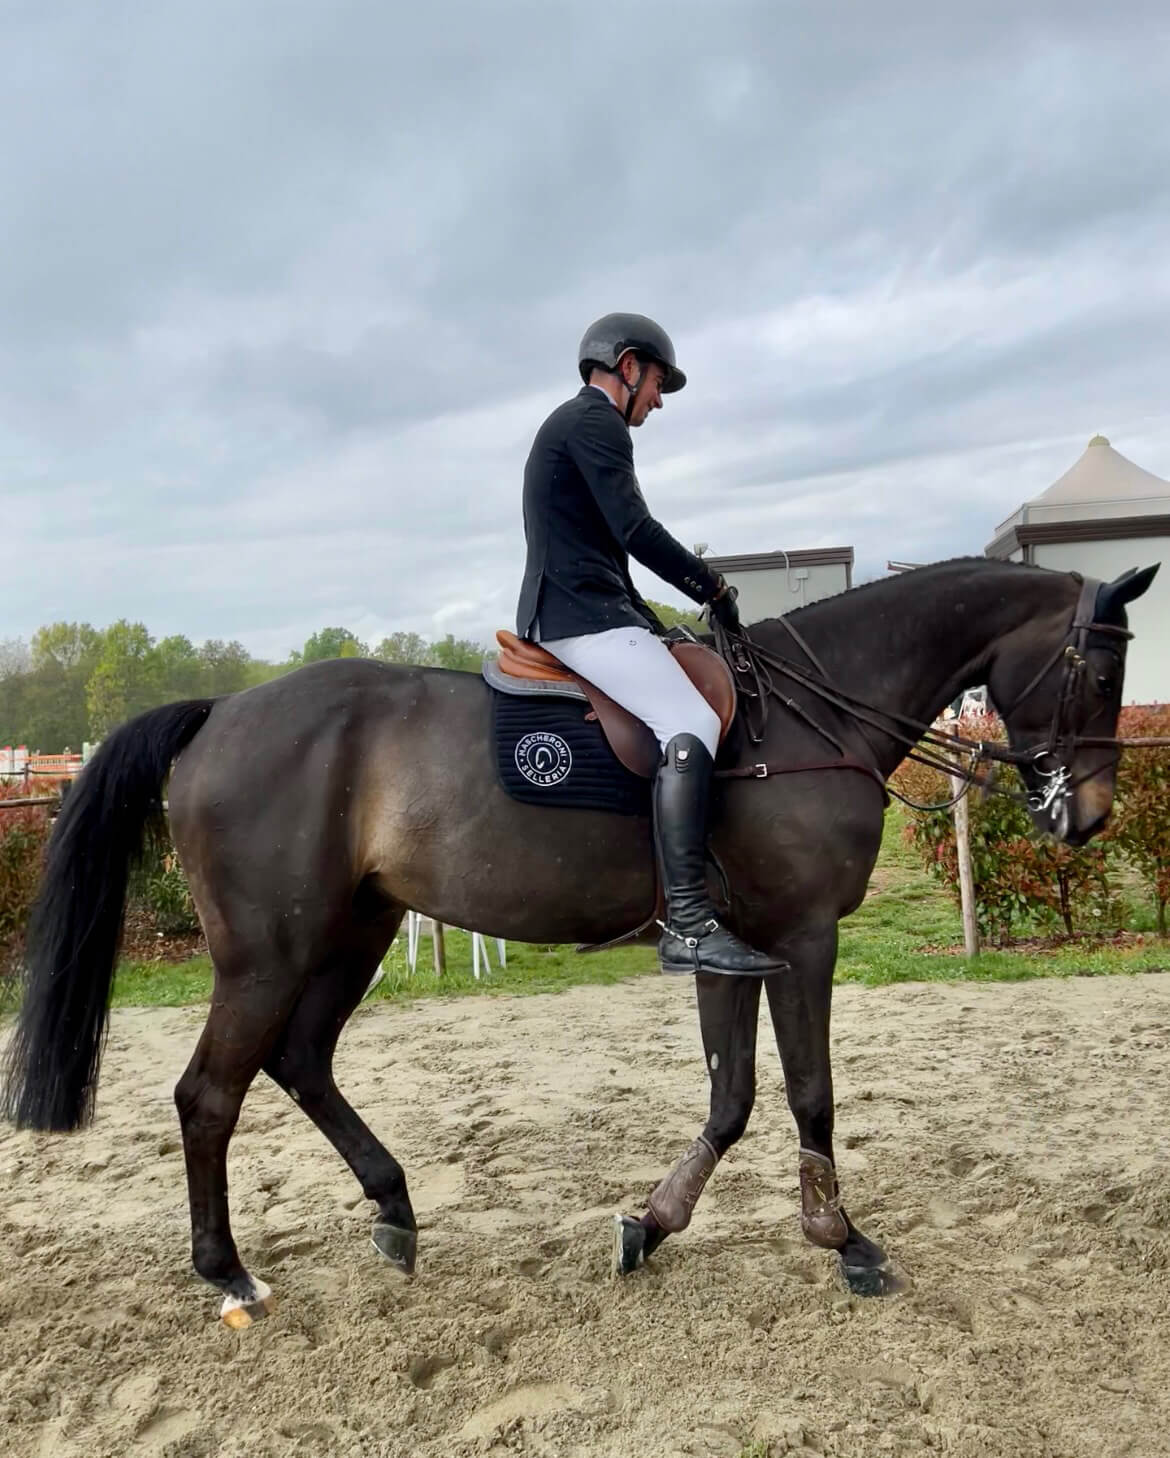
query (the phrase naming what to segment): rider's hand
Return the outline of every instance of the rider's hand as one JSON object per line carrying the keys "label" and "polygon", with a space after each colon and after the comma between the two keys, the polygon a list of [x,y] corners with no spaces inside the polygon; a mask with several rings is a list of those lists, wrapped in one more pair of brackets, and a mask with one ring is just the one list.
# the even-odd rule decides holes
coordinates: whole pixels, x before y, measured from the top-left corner
{"label": "rider's hand", "polygon": [[728,632],[740,634],[742,630],[738,608],[736,603],[737,589],[723,580],[720,590],[707,606],[712,621],[716,621]]}

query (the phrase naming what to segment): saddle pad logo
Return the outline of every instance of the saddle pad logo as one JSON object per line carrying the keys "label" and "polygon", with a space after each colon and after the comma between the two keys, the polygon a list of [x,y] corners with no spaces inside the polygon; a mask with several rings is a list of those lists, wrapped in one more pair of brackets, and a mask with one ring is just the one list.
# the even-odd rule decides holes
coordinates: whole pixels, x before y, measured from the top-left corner
{"label": "saddle pad logo", "polygon": [[520,774],[534,786],[545,788],[561,784],[568,776],[572,767],[572,755],[568,744],[559,736],[550,732],[539,731],[526,734],[517,742],[514,754],[515,763]]}

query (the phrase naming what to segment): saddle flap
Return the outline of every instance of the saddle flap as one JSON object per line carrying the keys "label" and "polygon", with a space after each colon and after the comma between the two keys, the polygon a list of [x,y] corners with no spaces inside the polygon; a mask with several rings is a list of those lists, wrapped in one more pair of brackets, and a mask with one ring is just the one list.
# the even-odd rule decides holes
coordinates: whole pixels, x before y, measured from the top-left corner
{"label": "saddle flap", "polygon": [[725,739],[734,721],[737,705],[737,692],[731,670],[720,655],[703,644],[689,641],[677,641],[668,645],[682,668],[720,719],[720,743]]}
{"label": "saddle flap", "polygon": [[660,747],[656,736],[647,725],[587,680],[579,679],[591,706],[591,717],[596,718],[614,754],[623,765],[634,774],[646,779],[653,779],[661,759]]}

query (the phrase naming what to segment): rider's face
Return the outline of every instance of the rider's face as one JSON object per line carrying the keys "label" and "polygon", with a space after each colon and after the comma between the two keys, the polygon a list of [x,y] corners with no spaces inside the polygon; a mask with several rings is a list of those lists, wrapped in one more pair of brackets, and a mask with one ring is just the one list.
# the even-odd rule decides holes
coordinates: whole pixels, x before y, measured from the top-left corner
{"label": "rider's face", "polygon": [[622,374],[627,387],[638,378],[638,374],[641,369],[642,378],[635,395],[629,421],[630,427],[637,427],[644,423],[651,411],[663,407],[661,388],[666,372],[662,365],[652,361],[643,366],[631,356],[623,364]]}

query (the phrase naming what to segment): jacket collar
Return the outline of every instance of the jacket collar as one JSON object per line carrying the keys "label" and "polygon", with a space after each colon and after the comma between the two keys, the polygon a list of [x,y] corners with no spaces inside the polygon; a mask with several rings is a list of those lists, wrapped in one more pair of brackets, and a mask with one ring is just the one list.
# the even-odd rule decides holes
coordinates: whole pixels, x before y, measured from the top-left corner
{"label": "jacket collar", "polygon": [[596,397],[602,400],[612,408],[618,411],[620,417],[621,412],[608,394],[595,385],[585,384],[579,392],[577,397]]}

